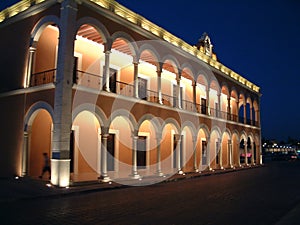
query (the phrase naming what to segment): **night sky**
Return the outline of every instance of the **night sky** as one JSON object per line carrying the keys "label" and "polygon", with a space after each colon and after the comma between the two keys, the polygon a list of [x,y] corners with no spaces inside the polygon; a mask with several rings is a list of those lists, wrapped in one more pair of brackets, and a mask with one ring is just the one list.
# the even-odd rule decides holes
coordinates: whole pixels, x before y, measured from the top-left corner
{"label": "night sky", "polygon": [[[208,1],[188,0],[181,1],[177,0],[116,0],[118,2],[192,45],[196,44],[203,32],[207,32],[210,37],[219,61],[252,82],[261,87],[261,105],[262,137],[269,139],[286,140],[289,136],[296,139],[300,139],[300,105],[299,101],[300,79],[299,60],[298,53],[300,49],[300,1],[294,0],[283,0],[265,1],[257,0],[249,1],[227,0],[212,0]],[[12,2],[18,2],[14,1],[1,1],[0,10]]]}

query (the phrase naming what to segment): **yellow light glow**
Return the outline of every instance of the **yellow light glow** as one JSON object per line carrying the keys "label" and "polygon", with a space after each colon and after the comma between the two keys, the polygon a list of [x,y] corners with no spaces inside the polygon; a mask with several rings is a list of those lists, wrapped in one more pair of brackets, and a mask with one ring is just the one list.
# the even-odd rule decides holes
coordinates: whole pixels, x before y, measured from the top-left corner
{"label": "yellow light glow", "polygon": [[[138,21],[142,21],[141,22],[140,26],[144,29],[159,37],[162,34],[164,34],[162,38],[166,41],[178,47],[181,46],[182,50],[196,56],[201,60],[207,63],[209,62],[208,58],[205,54],[202,45],[199,50],[185,42],[163,29],[144,18],[130,10],[113,0],[89,0],[103,8],[109,9],[116,14],[129,21],[133,23],[138,25]],[[232,77],[238,81],[242,84],[257,92],[261,89],[240,76],[235,74],[234,72],[217,61],[217,57],[214,53],[211,58],[214,62],[209,64],[227,75]],[[0,23],[7,19],[6,15],[8,15],[8,18],[12,17],[25,10],[31,7],[32,0],[23,0],[8,8],[3,10],[0,14]],[[46,0],[36,0],[35,3],[36,4],[44,2]]]}

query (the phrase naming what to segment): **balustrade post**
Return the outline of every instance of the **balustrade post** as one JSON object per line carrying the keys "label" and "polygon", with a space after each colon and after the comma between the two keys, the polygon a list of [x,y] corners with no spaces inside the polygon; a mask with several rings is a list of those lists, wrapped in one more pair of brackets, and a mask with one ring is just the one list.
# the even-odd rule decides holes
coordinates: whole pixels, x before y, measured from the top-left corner
{"label": "balustrade post", "polygon": [[29,49],[29,54],[28,58],[27,71],[26,79],[25,81],[24,88],[27,88],[31,86],[32,84],[31,85],[31,80],[33,65],[33,60],[36,49],[35,47],[31,46]]}
{"label": "balustrade post", "polygon": [[195,80],[192,81],[193,93],[193,104],[194,110],[193,111],[197,112],[197,87],[196,89],[197,85],[197,84]]}
{"label": "balustrade post", "polygon": [[139,94],[138,79],[138,66],[139,62],[133,62],[134,68],[134,96],[135,98],[139,98],[140,97]]}
{"label": "balustrade post", "polygon": [[104,72],[103,76],[104,88],[105,91],[110,92],[109,80],[110,80],[109,66],[110,62],[110,53],[111,53],[110,49],[105,49],[105,59]]}
{"label": "balustrade post", "polygon": [[162,97],[161,82],[161,78],[162,70],[159,68],[157,71],[157,88],[158,98],[158,102],[159,104],[163,104]]}

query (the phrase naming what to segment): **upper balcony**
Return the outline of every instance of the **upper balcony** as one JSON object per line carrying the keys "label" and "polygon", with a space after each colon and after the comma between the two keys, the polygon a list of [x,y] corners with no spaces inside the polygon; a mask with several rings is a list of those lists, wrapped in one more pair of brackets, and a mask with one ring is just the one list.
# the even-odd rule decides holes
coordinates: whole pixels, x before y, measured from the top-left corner
{"label": "upper balcony", "polygon": [[[109,82],[109,92],[114,94],[119,95],[125,96],[133,99],[138,98],[141,100],[162,105],[173,108],[177,108],[184,110],[202,115],[205,115],[215,119],[220,119],[228,121],[232,121],[238,123],[245,124],[258,127],[259,125],[258,121],[245,117],[241,115],[241,111],[243,112],[243,105],[241,106],[241,110],[239,110],[239,114],[220,110],[207,105],[206,99],[202,99],[202,104],[197,103],[192,101],[186,100],[184,96],[179,97],[180,101],[174,94],[173,96],[163,93],[160,94],[159,91],[151,89],[143,88],[144,82],[142,79],[138,81],[138,92],[135,96],[136,89],[133,83],[128,83],[118,80],[114,80],[110,79]],[[99,91],[99,93],[108,91],[106,88],[104,77],[97,74],[86,72],[80,70],[76,70],[73,75],[73,83],[77,85],[82,87]],[[32,73],[30,86],[33,87],[55,82],[56,69],[52,69],[37,73],[33,74]],[[161,94],[161,98],[159,97]]]}
{"label": "upper balcony", "polygon": [[[212,68],[203,62],[193,63],[193,56],[179,57],[173,48],[160,41],[144,41],[136,42],[127,34],[120,32],[111,37],[103,37],[94,26],[84,24],[79,28],[74,44],[73,61],[69,62],[73,71],[73,83],[79,86],[99,91],[104,91],[150,102],[195,113],[238,123],[259,126],[259,115],[258,94],[250,95],[253,91],[235,82],[231,82],[231,87],[224,83],[220,84]],[[55,82],[58,62],[59,30],[55,25],[51,24],[42,28],[41,35],[33,43],[29,50],[28,70],[27,85],[32,87]],[[103,38],[109,38],[113,41],[108,45]]]}

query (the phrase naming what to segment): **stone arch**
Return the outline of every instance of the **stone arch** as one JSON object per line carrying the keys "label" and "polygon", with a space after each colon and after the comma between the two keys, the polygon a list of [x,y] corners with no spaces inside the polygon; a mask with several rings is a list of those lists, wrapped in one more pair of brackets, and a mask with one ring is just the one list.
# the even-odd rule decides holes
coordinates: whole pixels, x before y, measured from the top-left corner
{"label": "stone arch", "polygon": [[[155,61],[153,64],[155,64],[155,65],[157,69],[158,70],[162,68],[160,68],[161,62],[160,54],[157,51],[151,44],[145,43],[141,45],[139,49],[138,55],[138,59],[140,60],[143,52],[148,51],[153,57]],[[150,61],[149,63],[151,63]]]}
{"label": "stone arch", "polygon": [[97,116],[96,109],[92,110],[91,104],[83,104],[78,107],[74,111],[72,115],[73,119],[72,125],[72,129],[70,143],[70,155],[71,163],[70,167],[71,177],[73,181],[95,180],[99,177],[100,173],[100,165],[101,167],[100,159],[101,137],[103,124],[101,121],[101,116]]}
{"label": "stone arch", "polygon": [[232,157],[231,140],[231,132],[228,128],[226,129],[225,129],[222,135],[221,152],[221,169],[226,168],[230,168],[232,165]]}
{"label": "stone arch", "polygon": [[230,102],[230,94],[229,88],[226,82],[222,82],[221,87],[221,94],[220,98],[221,102],[220,103],[220,107],[221,111],[225,112],[230,113],[229,108],[231,106],[229,101],[228,100],[228,98]]}
{"label": "stone arch", "polygon": [[201,124],[198,129],[197,136],[197,142],[195,152],[195,168],[196,172],[198,168],[199,172],[200,171],[206,170],[209,165],[208,156],[209,156],[208,149],[209,140],[210,136],[210,132],[208,127],[204,124]]}
{"label": "stone arch", "polygon": [[221,135],[222,133],[219,127],[215,126],[214,126],[211,131],[210,138],[210,149],[209,147],[210,153],[210,164],[212,169],[220,169],[221,164],[220,163],[220,156],[221,150],[220,152],[221,144]]}
{"label": "stone arch", "polygon": [[[41,57],[36,57],[38,45],[38,41],[39,41],[42,34],[49,25],[54,24],[58,27],[58,32],[60,32],[60,22],[59,18],[53,15],[49,15],[51,16],[46,16],[40,19],[35,25],[31,32],[30,37],[30,46],[28,46],[27,60],[26,65],[26,72],[24,78],[23,84],[24,88],[27,88],[31,86],[35,86],[37,85],[44,84],[44,82],[51,83],[49,82],[54,82],[54,78],[55,74],[53,72],[49,73],[43,77],[43,82],[37,75],[33,80],[33,78],[32,74],[38,70],[36,67],[39,63],[34,60],[35,58],[39,59]],[[47,69],[43,67],[42,66],[41,70],[45,70]],[[47,68],[48,71],[50,69],[48,68]],[[52,63],[55,64],[55,62]],[[53,64],[52,67],[54,67]],[[42,71],[37,71],[40,72]]]}
{"label": "stone arch", "polygon": [[177,172],[177,169],[181,169],[182,168],[177,168],[176,159],[176,145],[177,147],[176,141],[180,140],[181,134],[181,127],[179,123],[173,118],[167,118],[162,125],[162,131],[161,148],[161,152],[162,168],[163,172],[167,174]]}
{"label": "stone arch", "polygon": [[182,129],[181,132],[182,138],[181,142],[182,142],[181,146],[182,148],[181,163],[181,167],[184,172],[190,172],[194,171],[194,161],[195,143],[195,128],[192,123],[185,123],[182,125]]}
{"label": "stone arch", "polygon": [[[23,138],[24,144],[23,143],[22,164],[22,175],[28,175],[32,177],[37,177],[41,174],[44,163],[43,154],[47,153],[50,159],[52,152],[51,146],[52,137],[53,117],[54,113],[52,107],[48,103],[40,101],[32,105],[28,110],[25,116],[24,121],[24,134]],[[48,179],[48,177],[43,177],[43,179]],[[48,175],[50,178],[50,173]],[[50,164],[50,160],[48,163]]]}
{"label": "stone arch", "polygon": [[131,51],[132,55],[135,61],[136,59],[137,61],[137,57],[139,50],[138,52],[138,47],[136,43],[136,42],[133,37],[126,33],[121,31],[116,31],[118,32],[113,33],[111,37],[112,42],[111,45],[108,45],[108,49],[111,49],[114,42],[119,38],[125,41],[128,45]]}
{"label": "stone arch", "polygon": [[179,62],[175,56],[168,54],[169,55],[165,55],[162,59],[162,62],[163,66],[163,68],[166,62],[170,62],[171,65],[174,69],[174,73],[177,74],[178,74],[178,72],[180,69],[179,64],[180,66]]}
{"label": "stone arch", "polygon": [[144,114],[139,120],[137,123],[137,127],[140,127],[142,123],[146,120],[148,120],[152,123],[155,128],[156,134],[161,136],[160,132],[158,131],[161,131],[161,123],[160,118],[158,118],[151,114]]}
{"label": "stone arch", "polygon": [[110,124],[115,118],[119,117],[123,117],[129,124],[131,128],[131,132],[134,132],[138,130],[138,125],[133,114],[131,112],[124,109],[119,109],[114,111],[113,111],[110,117],[109,118]]}
{"label": "stone arch", "polygon": [[49,15],[51,16],[46,16],[40,19],[34,27],[31,33],[31,45],[32,47],[33,43],[37,42],[40,37],[40,36],[45,28],[47,26],[54,23],[55,24],[59,27],[60,27],[60,21],[58,17],[53,15]]}
{"label": "stone arch", "polygon": [[240,141],[239,136],[240,136],[238,131],[237,130],[233,130],[231,140],[232,140],[232,144],[233,160],[233,166],[235,167],[239,167],[240,165],[240,155],[239,151]]}
{"label": "stone arch", "polygon": [[87,103],[77,106],[74,110],[73,108],[72,115],[72,121],[74,121],[74,120],[79,113],[83,111],[87,111],[92,113],[95,115],[101,126],[108,127],[108,120],[105,114],[102,109],[98,106],[93,104]]}
{"label": "stone arch", "polygon": [[[83,17],[78,20],[76,24],[76,29],[75,36],[78,32],[79,29],[82,25],[87,24],[95,28],[98,33],[100,34],[103,39],[104,44],[105,43],[108,43],[110,35],[108,30],[107,29],[101,22],[94,18],[90,17]],[[75,39],[75,37],[74,36],[74,41]]]}
{"label": "stone arch", "polygon": [[28,127],[28,126],[32,125],[33,120],[36,115],[36,114],[39,109],[43,109],[47,111],[51,116],[52,122],[54,119],[54,110],[51,105],[47,103],[42,101],[37,101],[39,102],[34,103],[27,111],[24,118],[24,131],[27,131]]}

